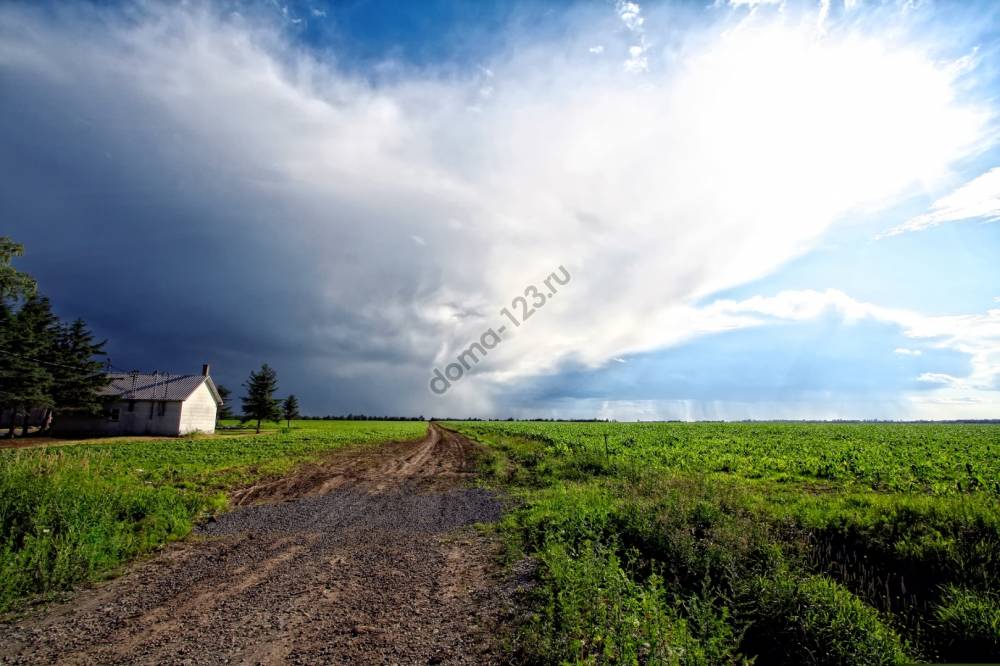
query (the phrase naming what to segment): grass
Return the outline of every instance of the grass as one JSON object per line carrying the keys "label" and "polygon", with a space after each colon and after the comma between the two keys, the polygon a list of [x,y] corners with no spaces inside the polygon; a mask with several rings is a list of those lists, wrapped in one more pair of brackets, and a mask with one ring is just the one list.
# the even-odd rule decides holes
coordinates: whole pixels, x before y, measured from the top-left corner
{"label": "grass", "polygon": [[281,474],[296,465],[342,446],[421,437],[427,429],[424,422],[323,421],[293,421],[293,427],[253,436],[197,436],[186,438],[71,442],[64,446],[0,450],[0,612],[16,610],[30,599],[102,577],[129,560],[187,535],[200,517],[226,509],[228,491],[267,476]]}
{"label": "grass", "polygon": [[540,583],[525,601],[528,612],[518,629],[521,660],[550,663],[718,663],[855,664],[1000,660],[1000,427],[988,425],[892,424],[554,423],[464,422],[446,424],[491,446],[483,475],[519,498],[519,507],[506,516],[501,526],[512,557],[531,556],[539,562]]}

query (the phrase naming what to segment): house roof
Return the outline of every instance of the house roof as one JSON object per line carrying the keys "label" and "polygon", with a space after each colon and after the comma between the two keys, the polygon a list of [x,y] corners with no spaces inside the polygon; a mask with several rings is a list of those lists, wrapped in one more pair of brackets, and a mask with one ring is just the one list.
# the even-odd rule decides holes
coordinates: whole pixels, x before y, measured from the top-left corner
{"label": "house roof", "polygon": [[218,403],[222,402],[214,383],[210,377],[202,375],[175,375],[163,373],[117,373],[108,375],[109,384],[99,391],[100,395],[127,400],[185,401],[202,383],[207,382],[210,390]]}

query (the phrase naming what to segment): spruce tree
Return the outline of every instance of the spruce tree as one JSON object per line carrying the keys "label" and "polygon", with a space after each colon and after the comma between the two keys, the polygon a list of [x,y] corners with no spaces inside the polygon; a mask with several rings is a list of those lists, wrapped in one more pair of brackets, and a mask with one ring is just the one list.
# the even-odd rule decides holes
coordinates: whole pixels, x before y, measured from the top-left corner
{"label": "spruce tree", "polygon": [[23,256],[23,246],[13,241],[8,237],[0,235],[0,300],[5,302],[25,300],[35,295],[36,291],[36,283],[30,276],[13,268],[10,263],[14,257]]}
{"label": "spruce tree", "polygon": [[[16,362],[19,358],[14,355],[13,348],[15,341],[14,329],[15,313],[9,305],[7,299],[0,299],[0,420],[9,416],[11,426],[14,423],[18,398],[15,379],[17,368]],[[13,429],[8,434],[12,437]]]}
{"label": "spruce tree", "polygon": [[22,433],[27,435],[28,419],[32,408],[51,408],[53,404],[52,394],[53,382],[53,359],[58,329],[57,319],[53,313],[48,299],[35,296],[28,299],[15,314],[4,322],[7,329],[4,335],[3,406],[12,412],[7,436],[12,437],[14,433],[16,416],[22,415]]}
{"label": "spruce tree", "polygon": [[31,277],[10,266],[12,258],[23,255],[23,247],[6,237],[0,237],[0,414],[10,417],[8,436],[13,436],[18,415],[22,416],[22,433],[27,434],[30,414],[33,409],[46,409],[43,425],[47,425],[53,409],[94,413],[100,405],[97,391],[107,382],[95,357],[103,354],[104,342],[96,343],[82,319],[63,326],[54,314],[48,299],[37,295],[37,285]]}
{"label": "spruce tree", "polygon": [[219,420],[233,419],[234,415],[231,408],[231,390],[220,384],[215,386],[222,401],[222,404],[218,411],[217,418]]}
{"label": "spruce tree", "polygon": [[282,406],[283,418],[287,421],[287,425],[290,429],[291,420],[299,417],[299,407],[296,395],[290,395],[283,401]]}
{"label": "spruce tree", "polygon": [[54,358],[55,363],[52,367],[53,384],[52,391],[52,402],[57,413],[70,413],[97,414],[101,406],[101,401],[98,391],[109,383],[103,369],[103,364],[97,357],[105,355],[103,348],[107,341],[95,342],[93,336],[82,319],[78,319],[70,324],[59,326],[56,340]]}
{"label": "spruce tree", "polygon": [[19,412],[24,409],[25,402],[36,398],[47,389],[45,373],[40,371],[37,362],[41,357],[31,355],[40,351],[38,343],[28,320],[38,313],[35,306],[22,318],[21,311],[28,300],[34,297],[36,290],[36,283],[30,276],[13,268],[10,263],[14,257],[23,255],[23,246],[4,236],[0,236],[0,415],[10,417],[8,436],[13,437]]}
{"label": "spruce tree", "polygon": [[260,433],[260,428],[262,420],[280,421],[281,413],[279,402],[273,395],[278,389],[276,373],[269,365],[264,363],[258,372],[251,372],[248,381],[243,385],[247,390],[247,395],[242,397],[243,422],[256,420],[256,432]]}

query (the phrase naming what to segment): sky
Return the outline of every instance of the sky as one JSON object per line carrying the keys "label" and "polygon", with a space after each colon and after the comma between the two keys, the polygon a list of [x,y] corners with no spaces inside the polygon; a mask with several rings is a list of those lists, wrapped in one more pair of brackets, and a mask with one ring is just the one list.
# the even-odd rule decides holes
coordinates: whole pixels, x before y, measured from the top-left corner
{"label": "sky", "polygon": [[216,2],[0,2],[0,230],[27,247],[17,266],[33,275],[64,318],[83,317],[102,338],[115,368],[192,374],[208,361],[217,381],[235,389],[264,361],[277,368],[281,394],[296,393],[306,414],[648,419],[1000,419],[1000,5],[989,2],[754,1],[658,2],[443,2],[223,0]]}

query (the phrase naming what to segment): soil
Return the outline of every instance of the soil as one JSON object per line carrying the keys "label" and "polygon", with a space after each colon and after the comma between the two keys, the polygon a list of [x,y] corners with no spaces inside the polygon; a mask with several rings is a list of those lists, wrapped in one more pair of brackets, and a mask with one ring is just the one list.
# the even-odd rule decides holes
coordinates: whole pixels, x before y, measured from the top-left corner
{"label": "soil", "polygon": [[497,521],[502,510],[499,499],[487,491],[470,487],[477,444],[432,424],[426,439],[341,452],[288,476],[239,491],[232,498],[237,508],[199,527],[195,537],[127,570],[121,577],[80,593],[64,604],[37,609],[18,621],[0,625],[0,663],[83,663],[200,664],[233,663],[493,664],[505,662],[497,633],[511,607],[509,586],[497,564],[499,544],[473,524]]}

